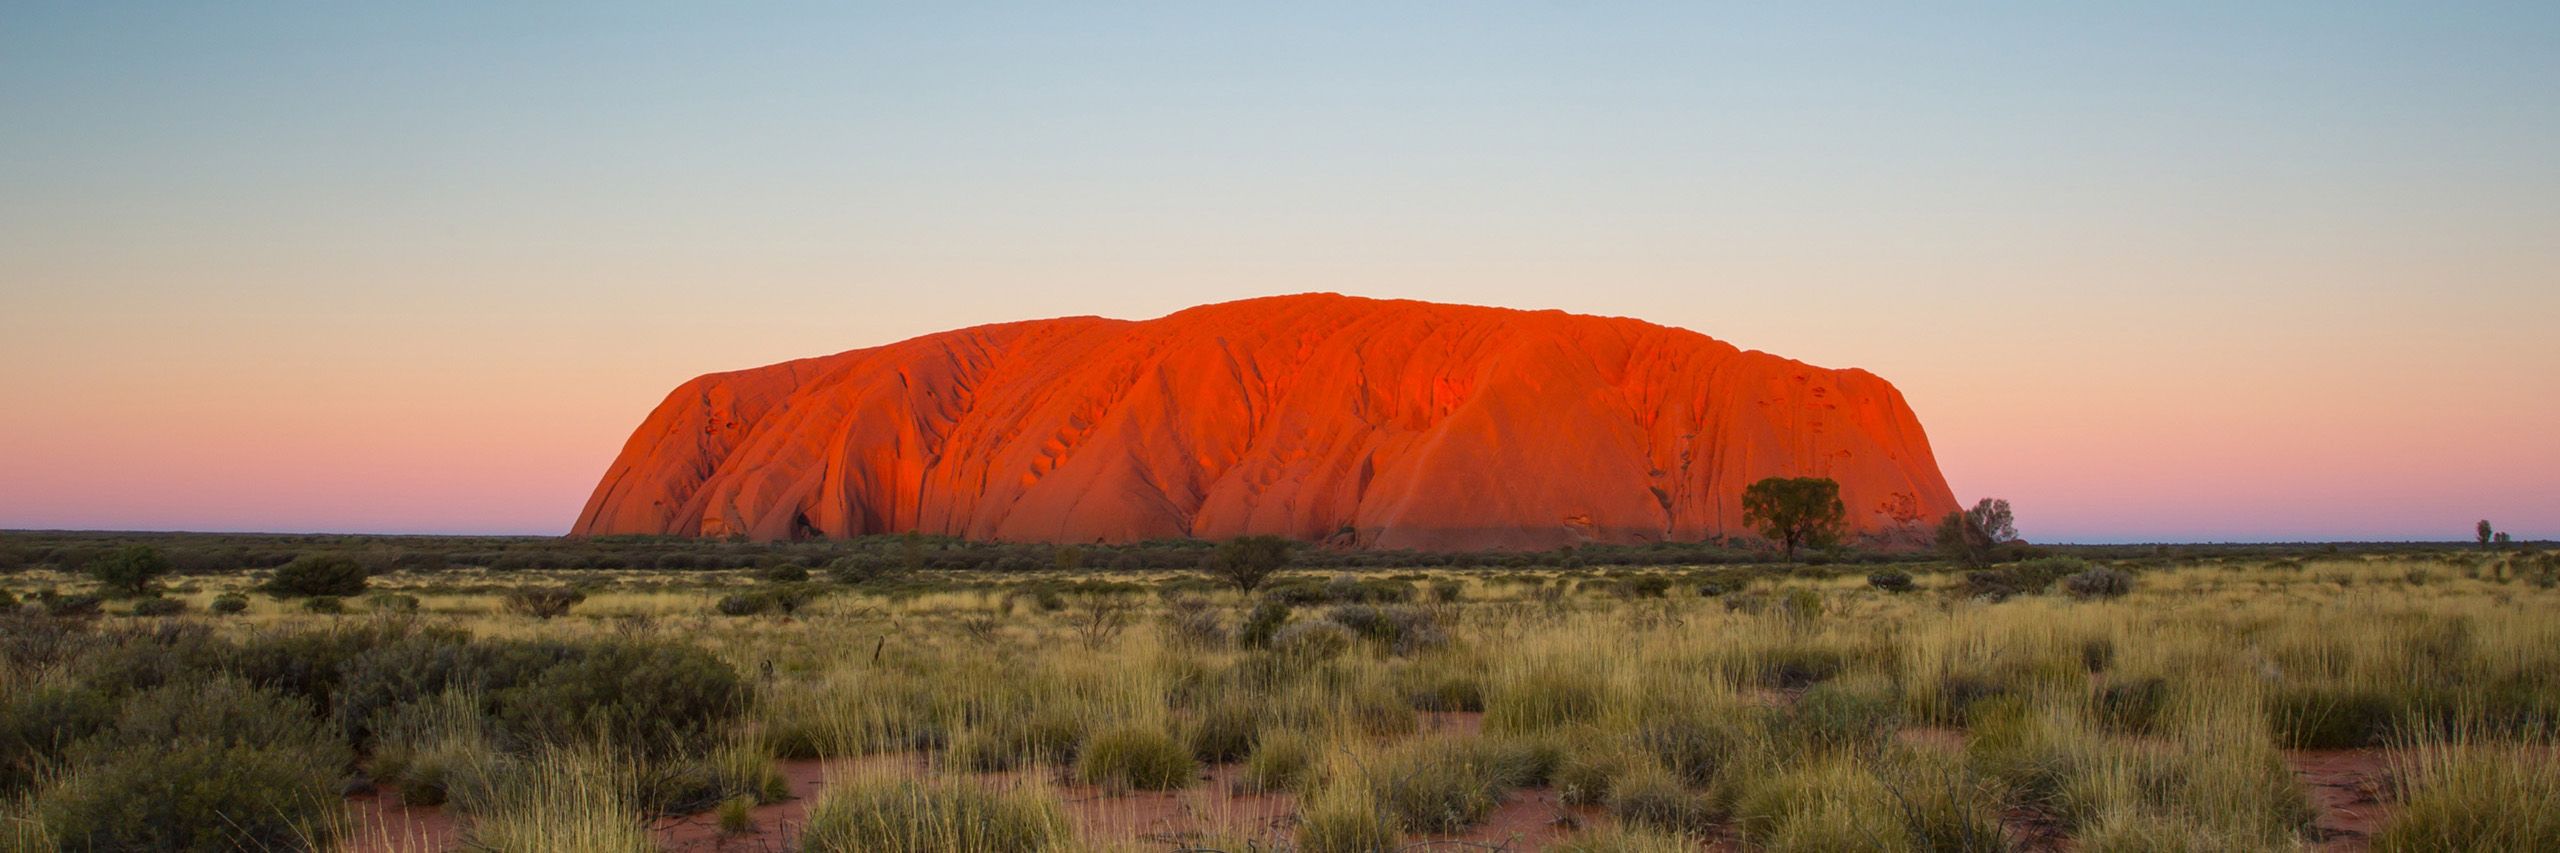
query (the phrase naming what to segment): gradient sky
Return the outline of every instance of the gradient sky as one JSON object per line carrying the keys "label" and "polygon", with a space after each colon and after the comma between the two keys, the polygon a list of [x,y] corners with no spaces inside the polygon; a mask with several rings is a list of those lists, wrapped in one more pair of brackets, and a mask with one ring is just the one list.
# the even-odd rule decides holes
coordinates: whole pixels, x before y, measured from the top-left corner
{"label": "gradient sky", "polygon": [[0,527],[560,533],[640,417],[683,378],[987,322],[1069,314],[1146,318],[1204,302],[1312,290],[1634,316],[1819,364],[1872,369],[1907,394],[1960,498],[2009,497],[2030,539],[2107,541],[2462,537],[2483,516],[2532,538],[2560,534],[2560,4],[2151,3],[1946,6],[1828,4],[913,4],[885,7],[609,4],[8,4],[0,28]]}

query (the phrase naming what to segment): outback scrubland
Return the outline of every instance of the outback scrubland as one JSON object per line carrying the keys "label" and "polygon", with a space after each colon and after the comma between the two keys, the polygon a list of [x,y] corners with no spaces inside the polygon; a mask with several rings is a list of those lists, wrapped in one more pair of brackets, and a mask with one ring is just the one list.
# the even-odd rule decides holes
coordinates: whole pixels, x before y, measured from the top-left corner
{"label": "outback scrubland", "polygon": [[1286,571],[1240,585],[1205,543],[1059,550],[904,538],[784,545],[702,542],[0,534],[0,846],[7,849],[640,850],[2033,850],[2560,850],[2560,556],[2533,548],[2014,549],[1988,568],[1839,552],[1786,566],[1740,549],[1688,545],[1528,555],[1298,553]]}

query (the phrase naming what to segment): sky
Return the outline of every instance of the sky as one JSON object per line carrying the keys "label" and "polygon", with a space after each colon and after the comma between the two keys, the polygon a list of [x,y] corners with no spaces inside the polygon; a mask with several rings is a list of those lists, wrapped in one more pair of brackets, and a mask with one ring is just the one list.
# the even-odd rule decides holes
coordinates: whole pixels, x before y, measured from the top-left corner
{"label": "sky", "polygon": [[1145,318],[1229,298],[1320,291],[1639,317],[1820,365],[1870,369],[1906,394],[1959,498],[2006,497],[2034,541],[2463,539],[2483,517],[2522,537],[2560,538],[2560,49],[2560,4],[2315,2],[2088,4],[1609,3],[967,4],[140,4],[16,2],[0,18],[0,527],[560,534],[639,419],[684,378],[990,322],[1076,314]]}

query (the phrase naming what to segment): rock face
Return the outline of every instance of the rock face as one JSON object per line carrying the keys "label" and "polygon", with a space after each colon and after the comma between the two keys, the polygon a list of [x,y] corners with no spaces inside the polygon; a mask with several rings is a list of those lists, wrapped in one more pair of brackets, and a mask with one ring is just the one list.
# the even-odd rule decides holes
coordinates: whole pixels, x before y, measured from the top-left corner
{"label": "rock face", "polygon": [[1673,328],[1618,318],[1311,294],[1207,305],[1145,322],[1076,317],[967,328],[867,349],[700,377],[678,386],[634,432],[587,502],[572,535],[661,534],[774,539],[911,531],[1010,541],[1107,542],[1270,533],[1344,546],[1438,550],[1553,547],[1586,542],[1629,543],[1746,535],[1739,498],[1747,484],[1768,476],[1827,476],[1839,481],[1853,533],[1871,540],[1911,542],[1955,504],[1918,422],[1892,385],[1862,370],[1825,370]]}

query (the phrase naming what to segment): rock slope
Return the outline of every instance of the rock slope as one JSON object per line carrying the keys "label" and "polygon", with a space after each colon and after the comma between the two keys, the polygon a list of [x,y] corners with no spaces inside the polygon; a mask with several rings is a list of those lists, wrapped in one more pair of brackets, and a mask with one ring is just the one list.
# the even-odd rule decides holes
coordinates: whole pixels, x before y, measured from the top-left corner
{"label": "rock slope", "polygon": [[1107,542],[1267,533],[1352,547],[1437,549],[1548,548],[1585,542],[1632,543],[1747,535],[1738,498],[1747,484],[1767,476],[1828,476],[1840,482],[1854,533],[1873,540],[1915,542],[1929,522],[1956,507],[1918,422],[1892,385],[1860,369],[1828,370],[1633,319],[1310,294],[1206,305],[1144,322],[1078,317],[974,327],[828,356],[700,377],[680,385],[639,426],[587,501],[572,535],[649,534],[776,539],[911,531],[1010,541]]}

